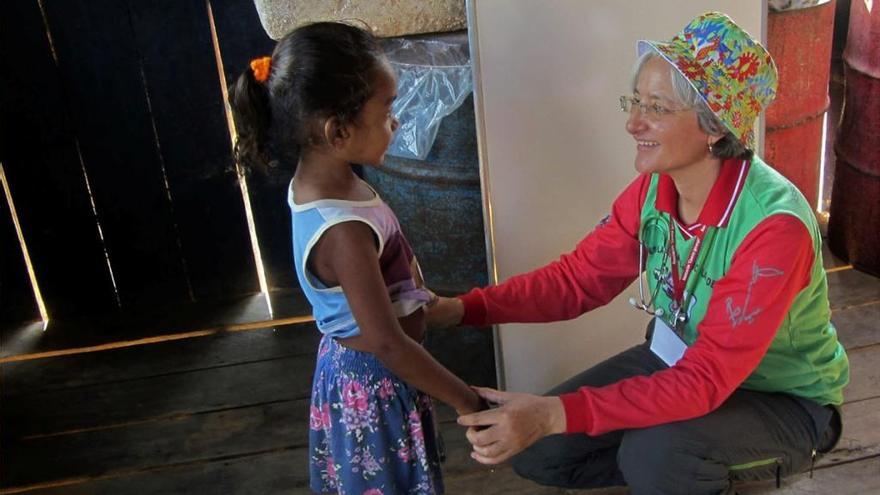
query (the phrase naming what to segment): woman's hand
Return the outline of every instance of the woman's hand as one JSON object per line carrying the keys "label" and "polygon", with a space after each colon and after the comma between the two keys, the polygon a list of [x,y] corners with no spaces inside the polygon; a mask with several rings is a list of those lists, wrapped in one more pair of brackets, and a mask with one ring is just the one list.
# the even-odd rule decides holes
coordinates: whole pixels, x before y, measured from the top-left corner
{"label": "woman's hand", "polygon": [[436,301],[426,307],[426,323],[429,329],[443,329],[453,327],[459,325],[464,315],[464,306],[461,300],[457,298],[438,297]]}
{"label": "woman's hand", "polygon": [[559,397],[545,397],[522,393],[501,392],[493,389],[474,387],[478,394],[490,402],[498,403],[501,407],[458,417],[458,423],[468,427],[467,437],[473,446],[472,458],[483,464],[498,464],[505,461],[547,435],[565,432],[566,422],[564,407]]}

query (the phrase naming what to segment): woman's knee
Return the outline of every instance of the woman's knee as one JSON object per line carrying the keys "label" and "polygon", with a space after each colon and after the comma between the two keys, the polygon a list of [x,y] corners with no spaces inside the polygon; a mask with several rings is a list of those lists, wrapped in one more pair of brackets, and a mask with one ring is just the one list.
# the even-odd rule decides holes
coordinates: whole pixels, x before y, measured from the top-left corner
{"label": "woman's knee", "polygon": [[[601,473],[603,456],[593,451],[594,447],[587,436],[579,437],[568,435],[552,435],[541,440],[510,459],[509,463],[517,474],[522,477],[543,485],[574,488],[597,486],[592,478],[603,479],[608,477],[606,473]],[[613,455],[607,462],[614,468]]]}
{"label": "woman's knee", "polygon": [[618,451],[618,465],[626,482],[635,494],[656,493],[718,493],[726,489],[729,485],[727,468],[720,462],[710,459],[707,453],[710,447],[696,439],[689,437],[673,423],[643,429],[628,431],[624,436]]}
{"label": "woman's knee", "polygon": [[546,484],[548,476],[552,476],[551,472],[560,464],[551,445],[546,445],[553,442],[551,438],[549,443],[547,438],[537,442],[513,457],[508,461],[515,472],[522,477],[539,483]]}

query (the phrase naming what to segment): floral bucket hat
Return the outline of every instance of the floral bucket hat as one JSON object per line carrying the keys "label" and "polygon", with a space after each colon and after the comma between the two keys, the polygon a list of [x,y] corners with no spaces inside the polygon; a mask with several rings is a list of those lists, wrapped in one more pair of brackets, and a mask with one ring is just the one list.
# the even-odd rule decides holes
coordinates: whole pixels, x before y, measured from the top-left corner
{"label": "floral bucket hat", "polygon": [[767,107],[776,96],[777,84],[777,67],[766,49],[723,13],[710,12],[697,16],[678,34],[667,42],[641,40],[636,44],[639,56],[652,49],[674,66],[690,83],[722,123],[749,149],[754,149],[754,123],[759,113]]}

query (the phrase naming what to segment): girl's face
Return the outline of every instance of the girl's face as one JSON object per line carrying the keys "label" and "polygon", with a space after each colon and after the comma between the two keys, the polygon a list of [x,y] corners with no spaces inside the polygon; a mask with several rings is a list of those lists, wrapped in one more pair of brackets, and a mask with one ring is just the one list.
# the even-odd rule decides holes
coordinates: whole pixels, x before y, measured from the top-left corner
{"label": "girl's face", "polygon": [[[679,102],[671,81],[671,66],[664,60],[658,57],[654,57],[645,62],[638,76],[634,97],[638,99],[643,106],[633,105],[626,123],[626,131],[635,138],[637,145],[635,168],[640,173],[668,173],[696,163],[709,157],[708,144],[711,138],[699,126],[696,112],[691,109],[682,109],[683,105]],[[651,109],[662,110],[657,113]]]}
{"label": "girl's face", "polygon": [[382,60],[374,73],[374,90],[372,95],[366,103],[353,124],[348,127],[350,134],[349,150],[351,163],[370,165],[381,165],[384,161],[384,156],[394,132],[399,126],[398,120],[391,115],[391,106],[397,95],[397,79],[387,62]]}

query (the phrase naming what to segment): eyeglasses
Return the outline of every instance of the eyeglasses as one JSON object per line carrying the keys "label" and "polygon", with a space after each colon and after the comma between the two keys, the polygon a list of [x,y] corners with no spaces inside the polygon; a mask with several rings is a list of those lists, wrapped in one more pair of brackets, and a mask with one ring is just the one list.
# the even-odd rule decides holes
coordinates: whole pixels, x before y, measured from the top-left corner
{"label": "eyeglasses", "polygon": [[637,108],[643,116],[651,120],[658,120],[668,115],[692,109],[688,107],[673,109],[669,109],[658,103],[643,103],[638,97],[632,96],[620,96],[619,99],[621,111],[630,113]]}

